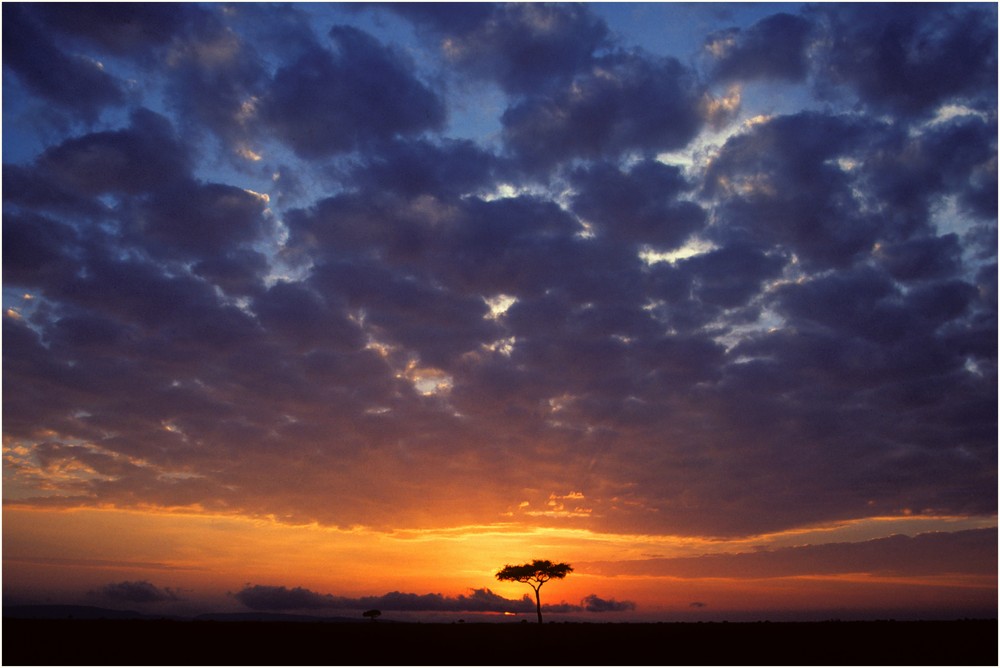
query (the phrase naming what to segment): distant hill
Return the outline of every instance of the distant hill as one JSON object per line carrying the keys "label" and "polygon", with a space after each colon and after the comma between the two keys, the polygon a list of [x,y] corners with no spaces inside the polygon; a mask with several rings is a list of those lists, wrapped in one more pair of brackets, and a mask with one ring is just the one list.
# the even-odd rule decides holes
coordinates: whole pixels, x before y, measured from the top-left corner
{"label": "distant hill", "polygon": [[[370,623],[368,619],[349,617],[335,617],[295,614],[260,612],[240,612],[236,613],[208,613],[199,615],[193,618],[196,621],[248,622],[260,621],[273,622],[313,622],[360,623]],[[386,623],[382,621],[377,623]]]}
{"label": "distant hill", "polygon": [[[173,615],[154,615],[131,610],[119,610],[77,605],[50,605],[21,605],[3,606],[3,617],[15,619],[56,620],[74,619],[79,620],[179,620],[231,622],[283,622],[372,623],[368,620],[360,617],[336,617],[266,612],[207,613],[192,617],[184,617]],[[394,623],[394,620],[378,620],[379,624]]]}
{"label": "distant hill", "polygon": [[91,619],[95,620],[160,619],[164,617],[157,615],[147,615],[133,610],[115,610],[91,606],[71,605],[16,605],[2,607],[2,614],[4,618],[34,619]]}

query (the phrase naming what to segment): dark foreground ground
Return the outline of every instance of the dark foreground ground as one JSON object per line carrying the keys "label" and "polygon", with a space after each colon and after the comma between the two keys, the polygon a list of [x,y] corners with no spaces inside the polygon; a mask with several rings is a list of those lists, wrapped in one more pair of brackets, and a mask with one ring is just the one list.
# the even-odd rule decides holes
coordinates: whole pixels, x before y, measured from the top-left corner
{"label": "dark foreground ground", "polygon": [[3,622],[3,665],[460,665],[997,665],[997,621],[909,622],[581,624],[445,624],[233,622],[124,620],[30,620],[5,618]]}

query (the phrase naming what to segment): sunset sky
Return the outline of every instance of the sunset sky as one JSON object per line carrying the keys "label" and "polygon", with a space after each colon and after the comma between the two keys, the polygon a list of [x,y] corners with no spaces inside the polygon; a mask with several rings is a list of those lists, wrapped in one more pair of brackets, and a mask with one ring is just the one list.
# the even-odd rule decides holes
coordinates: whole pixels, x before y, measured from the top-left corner
{"label": "sunset sky", "polygon": [[574,573],[541,589],[550,618],[602,621],[996,616],[997,606],[997,4],[182,4],[23,4],[3,3],[3,603],[81,603],[150,613],[275,612],[354,616],[371,607],[394,619],[533,619],[529,587],[493,578],[502,565],[544,559],[573,564]]}

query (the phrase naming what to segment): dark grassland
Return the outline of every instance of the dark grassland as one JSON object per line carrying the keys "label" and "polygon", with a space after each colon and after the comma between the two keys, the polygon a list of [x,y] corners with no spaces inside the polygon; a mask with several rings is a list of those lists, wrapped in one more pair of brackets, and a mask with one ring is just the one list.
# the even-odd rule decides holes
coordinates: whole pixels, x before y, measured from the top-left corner
{"label": "dark grassland", "polygon": [[626,624],[451,624],[240,622],[117,620],[35,620],[4,618],[3,623],[3,665],[327,665],[997,665],[997,620],[967,620],[944,622],[698,623]]}

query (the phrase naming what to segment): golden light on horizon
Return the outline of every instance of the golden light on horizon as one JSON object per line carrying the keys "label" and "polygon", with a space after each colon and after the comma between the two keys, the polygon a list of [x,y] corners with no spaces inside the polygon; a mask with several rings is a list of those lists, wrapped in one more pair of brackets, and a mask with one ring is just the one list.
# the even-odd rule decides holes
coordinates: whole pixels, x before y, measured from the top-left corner
{"label": "golden light on horizon", "polygon": [[[93,589],[115,581],[146,581],[181,590],[223,606],[239,606],[232,594],[250,585],[295,588],[347,597],[380,596],[389,592],[437,593],[451,598],[485,588],[509,600],[521,601],[527,592],[522,584],[496,581],[495,572],[505,564],[543,558],[570,563],[575,569],[572,576],[546,586],[543,603],[576,605],[589,596],[635,602],[639,613],[655,615],[691,615],[691,602],[705,602],[703,613],[773,608],[808,611],[819,599],[832,605],[862,605],[874,595],[945,605],[957,600],[980,601],[995,593],[997,577],[973,574],[907,575],[848,573],[759,577],[699,575],[697,569],[681,577],[656,570],[664,559],[697,560],[713,554],[723,557],[797,545],[812,541],[865,540],[867,535],[883,535],[888,521],[903,529],[959,529],[983,524],[958,518],[889,518],[725,541],[714,538],[599,533],[592,530],[538,526],[523,522],[379,531],[359,527],[347,529],[179,509],[151,508],[145,510],[93,509],[50,510],[8,504],[4,509],[4,568],[6,590],[80,587]],[[574,489],[559,498],[583,496]]]}

